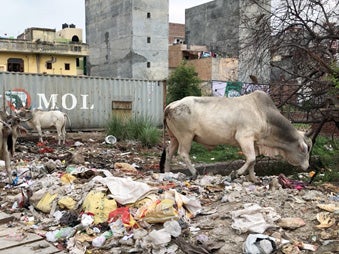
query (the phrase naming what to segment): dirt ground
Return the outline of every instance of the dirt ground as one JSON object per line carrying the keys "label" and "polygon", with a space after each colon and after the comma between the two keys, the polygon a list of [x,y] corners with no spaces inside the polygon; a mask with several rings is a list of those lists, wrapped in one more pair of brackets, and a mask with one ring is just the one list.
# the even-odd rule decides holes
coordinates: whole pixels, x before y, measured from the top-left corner
{"label": "dirt ground", "polygon": [[[224,253],[283,253],[287,254],[302,253],[339,253],[339,186],[329,183],[320,185],[316,184],[308,184],[309,178],[308,174],[301,174],[299,182],[289,186],[279,185],[279,180],[290,180],[288,176],[279,179],[277,175],[261,177],[262,183],[255,185],[242,178],[232,180],[226,175],[199,175],[197,179],[192,181],[179,171],[160,175],[158,165],[162,148],[161,145],[151,148],[145,148],[135,141],[126,142],[118,140],[115,144],[105,144],[105,132],[68,132],[66,145],[59,146],[50,134],[45,144],[39,144],[36,136],[19,138],[15,155],[12,161],[12,168],[17,174],[17,183],[13,187],[7,184],[7,177],[3,170],[1,176],[2,194],[0,198],[0,208],[3,212],[16,215],[16,224],[22,225],[22,229],[42,235],[54,230],[67,226],[56,222],[55,216],[51,211],[43,212],[34,205],[34,209],[28,207],[35,202],[29,199],[31,194],[23,194],[23,189],[38,192],[39,185],[55,191],[64,187],[62,183],[47,184],[51,176],[58,178],[72,169],[82,169],[81,173],[75,175],[77,179],[72,184],[72,189],[64,192],[76,200],[82,200],[91,188],[98,188],[98,183],[90,185],[92,178],[103,175],[98,170],[107,170],[115,177],[130,178],[134,181],[142,182],[156,189],[158,197],[171,190],[183,200],[184,209],[180,210],[182,205],[176,198],[173,207],[167,208],[166,212],[173,208],[177,213],[175,219],[181,227],[168,235],[164,221],[153,223],[140,222],[138,228],[130,228],[121,235],[113,233],[113,237],[107,239],[102,247],[92,247],[92,241],[98,228],[103,230],[104,226],[99,227],[92,224],[85,229],[76,227],[83,212],[80,204],[75,209],[77,223],[72,223],[71,227],[78,229],[65,239],[59,239],[53,244],[66,253]],[[22,170],[28,168],[31,172],[30,177],[23,177]],[[52,211],[70,211],[57,205]],[[29,223],[21,218],[23,213],[34,222]],[[175,168],[184,167],[179,162],[175,161]],[[167,215],[158,212],[159,220]],[[137,208],[130,208],[132,217]],[[75,198],[74,190],[78,190],[77,195],[83,197]],[[184,210],[187,214],[179,214]]]}

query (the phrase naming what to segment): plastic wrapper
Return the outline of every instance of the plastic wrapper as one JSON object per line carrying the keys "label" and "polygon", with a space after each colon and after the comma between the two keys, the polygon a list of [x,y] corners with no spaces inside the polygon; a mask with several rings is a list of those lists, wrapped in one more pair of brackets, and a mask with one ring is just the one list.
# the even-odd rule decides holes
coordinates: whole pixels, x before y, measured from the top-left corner
{"label": "plastic wrapper", "polygon": [[41,199],[36,206],[37,209],[45,213],[49,213],[51,210],[53,201],[54,201],[57,196],[57,194],[50,194],[48,191]]}
{"label": "plastic wrapper", "polygon": [[74,210],[76,207],[77,202],[72,198],[67,196],[63,196],[65,197],[61,197],[58,201],[58,206],[59,204],[60,208],[65,209],[65,208],[69,210]]}
{"label": "plastic wrapper", "polygon": [[113,199],[108,199],[105,194],[105,193],[98,191],[92,191],[87,194],[87,195],[82,205],[84,212],[88,213],[92,213],[94,216],[94,224],[105,222],[108,220],[108,216],[111,211],[116,209],[117,208],[117,204],[115,200]]}
{"label": "plastic wrapper", "polygon": [[121,219],[121,220],[126,228],[130,228],[137,227],[136,221],[134,219],[130,213],[128,207],[120,207],[109,213],[108,220],[109,223],[115,222],[116,220]]}
{"label": "plastic wrapper", "polygon": [[147,203],[143,206],[139,208],[135,216],[136,221],[137,220],[141,220],[145,221],[149,223],[162,223],[172,219],[178,220],[179,219],[179,215],[177,209],[175,209],[175,201],[171,199],[164,199],[162,200],[158,200],[154,201],[150,204]]}
{"label": "plastic wrapper", "polygon": [[63,184],[68,184],[73,183],[73,182],[76,178],[76,177],[68,173],[66,173],[62,175],[60,179]]}

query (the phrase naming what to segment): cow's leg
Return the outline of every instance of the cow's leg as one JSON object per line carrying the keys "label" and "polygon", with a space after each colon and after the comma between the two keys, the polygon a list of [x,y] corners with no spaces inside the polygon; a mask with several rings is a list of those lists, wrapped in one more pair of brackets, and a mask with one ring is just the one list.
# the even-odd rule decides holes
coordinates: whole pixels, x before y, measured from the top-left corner
{"label": "cow's leg", "polygon": [[3,156],[5,163],[5,169],[6,169],[9,181],[9,184],[13,184],[12,173],[10,167],[10,152],[6,149],[5,148],[3,152]]}
{"label": "cow's leg", "polygon": [[62,136],[61,131],[62,130],[57,129],[58,143],[59,146],[61,143]]}
{"label": "cow's leg", "polygon": [[57,131],[58,141],[58,145],[62,144],[61,143],[62,137],[62,130],[63,126],[59,124],[56,124],[55,126]]}
{"label": "cow's leg", "polygon": [[66,129],[65,127],[66,123],[66,119],[65,122],[62,128],[62,132],[61,130],[62,134],[62,140],[64,145],[65,145],[66,133]]}
{"label": "cow's leg", "polygon": [[249,138],[243,137],[241,138],[237,138],[240,148],[241,146],[242,151],[246,158],[245,164],[240,168],[237,171],[237,176],[242,175],[244,175],[248,170],[250,180],[255,183],[259,182],[259,181],[255,175],[254,168],[256,160],[256,155],[255,151],[254,142],[252,138]]}
{"label": "cow's leg", "polygon": [[42,144],[43,142],[42,133],[41,126],[36,126],[36,129],[38,133],[39,137],[39,140]]}
{"label": "cow's leg", "polygon": [[166,157],[164,169],[165,172],[169,172],[170,170],[170,166],[172,158],[175,152],[177,151],[178,147],[178,141],[174,136],[170,136],[170,143],[168,147],[167,146]]}
{"label": "cow's leg", "polygon": [[189,138],[185,137],[187,138],[181,139],[181,142],[179,143],[178,154],[182,160],[183,160],[190,171],[192,175],[192,176],[194,180],[197,176],[196,170],[193,165],[190,159],[189,154],[191,147],[193,138]]}

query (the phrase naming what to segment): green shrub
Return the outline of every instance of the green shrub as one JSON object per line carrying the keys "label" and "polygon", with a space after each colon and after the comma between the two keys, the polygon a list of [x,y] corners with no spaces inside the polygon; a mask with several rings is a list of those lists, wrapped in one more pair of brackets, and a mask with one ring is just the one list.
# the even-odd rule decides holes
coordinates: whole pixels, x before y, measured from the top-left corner
{"label": "green shrub", "polygon": [[141,142],[143,146],[151,147],[159,143],[161,136],[161,132],[157,128],[150,118],[145,118],[141,117],[137,118],[126,118],[115,116],[109,121],[107,128],[107,134],[115,136],[118,140],[137,140]]}
{"label": "green shrub", "polygon": [[314,168],[309,168],[312,170],[318,169],[319,171],[318,175],[316,176],[315,181],[320,182],[339,182],[339,170],[338,172],[339,164],[339,139],[335,138],[333,139],[323,136],[318,136],[312,150],[312,156],[317,156],[319,159],[322,165],[318,165]]}
{"label": "green shrub", "polygon": [[339,140],[337,139],[331,139],[327,137],[323,136],[318,136],[312,150],[312,155],[318,156],[325,167],[333,168],[338,168],[339,160]]}
{"label": "green shrub", "polygon": [[125,129],[125,119],[124,119],[121,117],[113,116],[109,122],[108,123],[107,129],[107,133],[114,136],[118,139],[119,139],[123,140],[127,138],[127,136],[126,138],[127,133]]}
{"label": "green shrub", "polygon": [[144,126],[144,128],[142,128],[138,140],[142,142],[143,145],[148,147],[152,147],[158,144],[159,144],[161,136],[161,131],[157,128],[154,126]]}
{"label": "green shrub", "polygon": [[194,66],[190,65],[189,66],[186,62],[182,62],[175,70],[170,76],[167,83],[168,88],[168,92],[166,100],[167,104],[174,101],[181,99],[187,96],[201,96],[201,89],[198,87],[202,80],[198,76],[197,72],[195,70]]}

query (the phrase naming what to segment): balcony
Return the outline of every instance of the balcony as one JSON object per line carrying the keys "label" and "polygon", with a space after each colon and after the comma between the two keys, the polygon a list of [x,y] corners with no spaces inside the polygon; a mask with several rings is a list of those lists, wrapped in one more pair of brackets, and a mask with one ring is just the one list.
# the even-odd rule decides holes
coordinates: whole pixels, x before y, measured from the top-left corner
{"label": "balcony", "polygon": [[70,42],[66,43],[38,41],[34,42],[25,40],[13,39],[6,39],[0,38],[0,53],[8,52],[13,53],[26,53],[37,54],[60,55],[65,55],[81,57],[84,56],[88,56],[89,50],[88,44],[82,43],[78,43]]}

